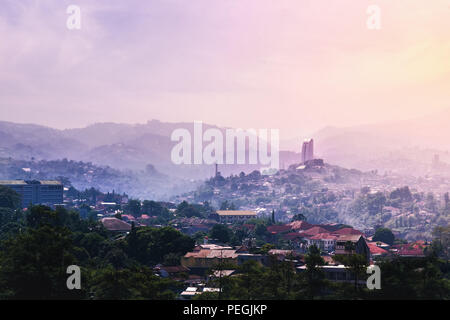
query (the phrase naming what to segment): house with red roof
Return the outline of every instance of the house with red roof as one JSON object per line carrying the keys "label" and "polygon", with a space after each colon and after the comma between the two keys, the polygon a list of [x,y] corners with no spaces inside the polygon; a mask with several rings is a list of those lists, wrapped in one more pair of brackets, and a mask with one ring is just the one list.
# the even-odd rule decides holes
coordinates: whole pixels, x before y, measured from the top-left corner
{"label": "house with red roof", "polygon": [[321,224],[317,226],[319,226],[327,230],[327,231],[332,233],[342,228],[342,224],[332,223],[328,224]]}
{"label": "house with red roof", "polygon": [[304,238],[301,233],[297,232],[290,232],[282,235],[282,237],[284,240],[291,241],[303,240]]}
{"label": "house with red roof", "polygon": [[423,249],[417,248],[402,248],[396,253],[401,257],[425,257],[425,255]]}
{"label": "house with red roof", "polygon": [[389,251],[386,250],[379,246],[377,242],[366,242],[369,249],[372,260],[376,260],[377,258],[386,256],[390,254]]}
{"label": "house with red roof", "polygon": [[365,256],[368,262],[370,261],[370,250],[368,246],[366,241],[362,235],[354,234],[348,235],[341,235],[337,238],[336,242],[335,253],[337,255],[341,254],[342,255],[360,254]]}
{"label": "house with red roof", "polygon": [[308,243],[308,247],[314,245],[322,250],[329,252],[334,251],[336,241],[338,237],[329,233],[321,233],[311,236],[306,236],[305,239],[306,239]]}
{"label": "house with red roof", "polygon": [[318,226],[314,226],[314,227],[308,229],[301,232],[301,234],[305,235],[306,236],[313,236],[315,235],[328,233],[328,231],[327,230],[323,228]]}
{"label": "house with red roof", "polygon": [[394,245],[391,250],[392,252],[401,257],[423,257],[425,256],[424,252],[425,246],[421,245],[422,244],[415,242],[417,243],[406,244]]}
{"label": "house with red roof", "polygon": [[365,235],[362,232],[352,228],[348,227],[347,228],[343,228],[335,231],[332,233],[339,236],[340,235]]}

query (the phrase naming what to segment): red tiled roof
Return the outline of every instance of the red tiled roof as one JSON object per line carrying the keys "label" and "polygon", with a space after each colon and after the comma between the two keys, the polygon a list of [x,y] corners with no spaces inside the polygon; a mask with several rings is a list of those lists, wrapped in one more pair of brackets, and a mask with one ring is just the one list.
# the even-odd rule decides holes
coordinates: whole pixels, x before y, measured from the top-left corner
{"label": "red tiled roof", "polygon": [[293,240],[297,238],[303,238],[303,237],[300,233],[296,232],[290,232],[292,233],[283,234],[283,239],[288,240]]}
{"label": "red tiled roof", "polygon": [[422,256],[424,255],[423,250],[426,245],[422,245],[422,243],[418,241],[412,243],[406,244],[393,245],[392,248],[397,249],[397,253],[398,255],[409,256]]}
{"label": "red tiled roof", "polygon": [[352,228],[343,228],[338,230],[334,232],[333,233],[333,234],[342,235],[363,235],[363,233],[359,231]]}
{"label": "red tiled roof", "polygon": [[423,250],[419,248],[402,248],[398,250],[397,254],[403,256],[424,256]]}
{"label": "red tiled roof", "polygon": [[291,230],[291,226],[287,225],[271,225],[273,226],[268,226],[267,229],[268,232],[273,234],[289,232]]}
{"label": "red tiled roof", "polygon": [[317,225],[323,228],[332,233],[333,232],[340,229],[340,224],[319,224],[321,225]]}
{"label": "red tiled roof", "polygon": [[302,232],[302,234],[312,236],[323,233],[328,233],[328,231],[326,229],[316,226]]}
{"label": "red tiled roof", "polygon": [[422,249],[427,246],[425,245],[420,245],[422,244],[415,242],[411,242],[413,243],[401,244],[393,245],[392,248],[395,248],[399,250],[403,249],[404,250],[421,249]]}
{"label": "red tiled roof", "polygon": [[309,237],[309,239],[314,240],[336,240],[337,238],[338,237],[329,233],[321,233]]}
{"label": "red tiled roof", "polygon": [[377,246],[376,242],[367,242],[367,244],[369,248],[371,254],[374,255],[381,255],[388,254],[388,251],[378,246]]}

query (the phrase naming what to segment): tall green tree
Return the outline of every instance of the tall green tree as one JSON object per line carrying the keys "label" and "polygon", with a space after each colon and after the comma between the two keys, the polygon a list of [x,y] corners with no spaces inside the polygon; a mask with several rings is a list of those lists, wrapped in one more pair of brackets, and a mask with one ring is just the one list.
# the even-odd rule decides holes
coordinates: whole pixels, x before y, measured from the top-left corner
{"label": "tall green tree", "polygon": [[150,300],[172,300],[176,298],[175,291],[181,289],[179,284],[168,279],[161,279],[153,275],[152,270],[144,266],[129,268],[116,269],[109,265],[108,267],[94,271],[91,276],[91,280],[89,284],[89,291],[93,299],[106,300],[124,300],[128,299],[139,300],[143,299]]}
{"label": "tall green tree", "polygon": [[0,280],[1,286],[0,293],[4,298],[17,299],[47,299],[78,298],[83,295],[83,291],[75,290],[68,290],[66,284],[67,277],[66,270],[68,266],[76,263],[70,231],[66,228],[46,225],[35,229],[29,229],[13,238],[5,241],[1,244],[2,250],[0,250]]}
{"label": "tall green tree", "polygon": [[125,208],[125,211],[135,217],[139,217],[141,214],[141,203],[139,200],[135,199],[129,199],[127,204]]}
{"label": "tall green tree", "polygon": [[265,271],[263,267],[257,262],[253,260],[245,261],[238,269],[239,274],[240,272],[239,278],[237,278],[238,283],[237,290],[234,294],[235,297],[239,297],[242,299],[250,300],[261,299],[261,294],[263,290],[263,281],[261,281],[264,275]]}
{"label": "tall green tree", "polygon": [[8,208],[13,210],[18,209],[21,207],[21,196],[17,192],[10,188],[5,186],[0,186],[0,207],[4,208]]}
{"label": "tall green tree", "polygon": [[216,239],[223,243],[228,243],[230,240],[232,235],[231,231],[226,225],[222,224],[215,224],[211,229],[210,234],[211,238]]}
{"label": "tall green tree", "polygon": [[309,247],[308,252],[304,257],[306,268],[304,275],[304,281],[306,285],[306,293],[309,299],[313,299],[322,291],[326,284],[325,279],[325,275],[323,270],[321,267],[326,264],[323,258],[322,258],[320,253],[320,249],[314,245]]}
{"label": "tall green tree", "polygon": [[153,265],[163,262],[166,255],[172,253],[180,256],[193,249],[195,242],[192,238],[171,227],[156,228],[148,227],[141,227],[136,229],[136,232],[130,232],[125,239],[126,245],[126,251],[130,257],[135,259],[140,263],[148,265]]}
{"label": "tall green tree", "polygon": [[159,216],[164,214],[166,209],[159,203],[154,201],[144,200],[142,204],[142,213],[147,214],[151,216]]}
{"label": "tall green tree", "polygon": [[359,286],[358,285],[359,280],[365,277],[366,272],[368,264],[367,260],[365,256],[360,254],[350,254],[346,255],[335,255],[334,260],[344,264],[352,274],[354,278],[354,283],[355,291],[358,291]]}
{"label": "tall green tree", "polygon": [[374,236],[373,237],[373,241],[380,241],[386,243],[390,245],[393,245],[395,240],[395,237],[391,230],[387,228],[378,228],[375,232]]}

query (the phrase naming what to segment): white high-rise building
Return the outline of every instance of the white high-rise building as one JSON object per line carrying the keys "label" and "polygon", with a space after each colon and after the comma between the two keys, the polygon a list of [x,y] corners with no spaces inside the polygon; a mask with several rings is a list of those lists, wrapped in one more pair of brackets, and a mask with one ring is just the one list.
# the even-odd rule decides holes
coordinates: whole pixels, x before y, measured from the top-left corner
{"label": "white high-rise building", "polygon": [[302,149],[302,153],[301,155],[302,159],[302,163],[305,163],[306,161],[313,160],[314,158],[314,143],[313,139],[307,139],[303,142]]}

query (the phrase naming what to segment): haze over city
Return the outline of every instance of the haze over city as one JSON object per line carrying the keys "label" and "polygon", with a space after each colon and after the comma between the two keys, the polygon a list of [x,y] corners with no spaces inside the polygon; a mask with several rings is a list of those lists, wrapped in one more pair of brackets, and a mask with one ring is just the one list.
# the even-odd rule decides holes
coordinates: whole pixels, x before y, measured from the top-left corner
{"label": "haze over city", "polygon": [[[354,307],[319,309],[307,300],[333,300],[376,301],[376,316],[383,314],[382,300],[450,300],[450,0],[55,0],[0,0],[0,300],[144,300],[149,310],[174,318],[204,316],[231,319],[233,315],[281,318],[282,312],[301,313],[310,305],[313,317],[330,310],[334,316],[361,317]],[[102,318],[106,309],[128,312],[130,308],[100,308]],[[300,300],[292,303],[277,304],[275,300]],[[406,318],[405,311],[415,308],[395,308]]]}
{"label": "haze over city", "polygon": [[397,122],[440,112],[449,108],[450,84],[450,34],[449,3],[444,0],[438,0],[425,4],[423,0],[399,1],[377,1],[381,9],[381,30],[369,30],[366,25],[368,1],[270,1],[266,0],[228,1],[197,0],[193,1],[75,1],[81,9],[81,30],[66,29],[67,8],[73,1],[30,1],[1,1],[0,9],[0,118],[5,121],[41,124],[57,128],[81,127],[98,122],[142,123],[152,119],[171,122],[197,120],[221,126],[249,128],[280,128],[282,140],[307,135],[326,126],[353,126],[371,123]]}

